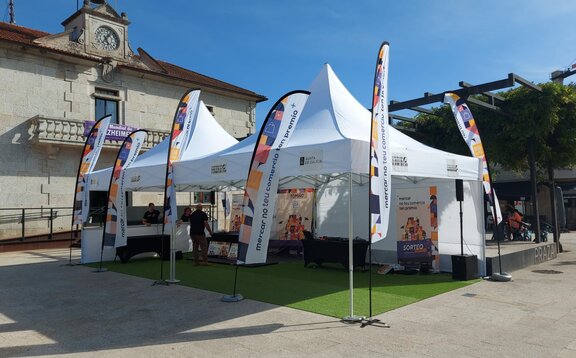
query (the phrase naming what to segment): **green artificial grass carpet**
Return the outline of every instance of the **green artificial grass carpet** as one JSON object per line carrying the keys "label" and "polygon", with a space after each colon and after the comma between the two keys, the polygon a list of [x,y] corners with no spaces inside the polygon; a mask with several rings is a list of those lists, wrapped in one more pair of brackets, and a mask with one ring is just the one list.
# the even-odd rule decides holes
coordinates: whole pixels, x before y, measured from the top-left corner
{"label": "green artificial grass carpet", "polygon": [[[237,291],[246,298],[308,311],[339,318],[349,315],[349,272],[340,264],[325,264],[318,268],[305,268],[302,260],[252,268],[240,267],[238,272]],[[372,277],[372,313],[375,315],[413,303],[423,299],[469,285],[478,281],[453,281],[450,274],[406,275],[394,274],[378,275],[374,266]],[[192,261],[185,259],[176,261],[176,277],[182,285],[231,295],[233,291],[235,266],[226,264],[213,264],[209,266],[194,266]],[[158,258],[132,259],[126,264],[118,262],[106,262],[104,266],[110,271],[132,275],[156,280],[160,280],[160,262]],[[354,271],[354,315],[369,316],[369,271]],[[169,279],[169,262],[165,260],[163,279]],[[94,268],[100,264],[92,264]]]}

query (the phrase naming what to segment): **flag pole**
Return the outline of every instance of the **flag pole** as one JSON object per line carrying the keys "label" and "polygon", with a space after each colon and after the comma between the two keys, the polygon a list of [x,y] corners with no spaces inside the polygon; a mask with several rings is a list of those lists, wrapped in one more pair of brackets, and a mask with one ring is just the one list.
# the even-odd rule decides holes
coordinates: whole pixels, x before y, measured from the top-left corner
{"label": "flag pole", "polygon": [[369,250],[369,318],[363,320],[361,327],[378,324],[385,328],[390,326],[373,318],[372,307],[372,253],[373,235],[379,240],[384,238],[388,231],[391,202],[390,198],[391,184],[391,156],[389,138],[389,124],[387,100],[388,65],[388,51],[389,45],[386,41],[381,44],[376,61],[371,112],[371,121],[368,171],[369,175],[368,209],[369,215],[369,237],[368,242]]}
{"label": "flag pole", "polygon": [[[281,97],[272,107],[268,113],[261,127],[255,143],[248,169],[243,199],[241,222],[239,233],[237,263],[248,264],[267,264],[267,251],[271,228],[273,224],[272,220],[275,210],[277,193],[279,184],[278,172],[276,165],[280,160],[281,150],[288,142],[292,134],[310,93],[306,91],[292,91]],[[229,296],[226,296],[222,298],[228,302]],[[260,230],[255,229],[257,224]]]}
{"label": "flag pole", "polygon": [[344,317],[343,317],[342,321],[346,323],[358,323],[363,321],[366,317],[354,315],[353,292],[354,287],[353,280],[354,267],[353,256],[353,228],[352,205],[352,172],[348,172],[349,182],[348,205],[348,223],[349,221],[348,230],[348,260],[349,282],[349,315]]}
{"label": "flag pole", "polygon": [[75,266],[72,263],[72,253],[74,226],[80,224],[84,225],[86,213],[84,211],[89,209],[89,204],[85,203],[89,198],[89,186],[86,182],[86,174],[90,173],[94,167],[98,159],[102,147],[104,143],[111,116],[107,115],[95,122],[87,135],[78,167],[72,212],[70,235],[69,259],[68,266]]}
{"label": "flag pole", "polygon": [[[163,215],[161,237],[160,281],[155,281],[153,285],[160,284],[168,285],[167,284],[180,282],[175,277],[175,227],[177,212],[177,205],[172,162],[181,158],[181,153],[185,150],[189,140],[192,122],[198,113],[200,90],[194,89],[189,89],[182,97],[175,112],[169,138],[169,147],[167,153],[167,157],[165,179]],[[163,265],[165,249],[164,244],[165,227],[168,220],[171,226],[170,233],[170,277],[167,281],[163,279]]]}

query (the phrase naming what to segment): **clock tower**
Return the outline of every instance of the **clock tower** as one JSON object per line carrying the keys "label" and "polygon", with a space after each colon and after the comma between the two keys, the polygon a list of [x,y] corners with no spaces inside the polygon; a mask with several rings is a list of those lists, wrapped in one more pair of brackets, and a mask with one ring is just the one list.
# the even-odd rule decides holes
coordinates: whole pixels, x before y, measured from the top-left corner
{"label": "clock tower", "polygon": [[128,25],[130,24],[125,13],[119,14],[105,1],[94,1],[84,0],[83,7],[63,22],[65,29],[65,33],[70,34],[69,38],[71,45],[77,51],[122,62],[128,62],[133,55],[128,42]]}

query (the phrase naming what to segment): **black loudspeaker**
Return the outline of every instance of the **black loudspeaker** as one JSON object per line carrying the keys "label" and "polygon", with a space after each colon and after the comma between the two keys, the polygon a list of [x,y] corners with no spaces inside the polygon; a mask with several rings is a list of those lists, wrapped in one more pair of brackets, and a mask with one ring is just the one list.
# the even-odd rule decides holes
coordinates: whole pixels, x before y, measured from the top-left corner
{"label": "black loudspeaker", "polygon": [[457,179],[455,180],[456,188],[456,200],[458,201],[462,201],[464,200],[463,187],[463,180],[459,179]]}
{"label": "black loudspeaker", "polygon": [[474,279],[478,277],[477,262],[477,255],[452,255],[452,278],[455,280],[465,281]]}

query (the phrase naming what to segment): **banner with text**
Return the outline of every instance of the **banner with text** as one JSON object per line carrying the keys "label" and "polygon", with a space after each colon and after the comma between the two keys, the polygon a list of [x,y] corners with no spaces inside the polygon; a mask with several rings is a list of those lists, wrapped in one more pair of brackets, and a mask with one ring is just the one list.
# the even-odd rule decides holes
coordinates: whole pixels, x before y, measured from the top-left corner
{"label": "banner with text", "polygon": [[176,191],[174,183],[173,162],[181,159],[183,151],[188,144],[191,134],[193,122],[198,114],[200,90],[190,90],[181,98],[174,116],[170,138],[170,145],[168,153],[165,184],[164,207],[164,224],[171,224],[173,229],[178,218],[176,196]]}
{"label": "banner with text", "polygon": [[275,225],[270,236],[272,239],[285,240],[300,240],[304,239],[304,231],[311,231],[314,199],[314,188],[306,188],[304,189],[283,189],[278,191],[277,206],[275,216]]}
{"label": "banner with text", "polygon": [[230,205],[230,224],[229,231],[234,232],[239,232],[241,223],[242,209],[243,197],[245,196],[242,194],[232,194],[232,197]]}
{"label": "banner with text", "polygon": [[370,228],[370,241],[374,243],[384,238],[388,230],[388,226],[390,211],[391,159],[391,152],[389,146],[389,126],[387,96],[389,45],[384,41],[379,51],[375,72],[372,106],[371,137],[370,145],[369,198]]}
{"label": "banner with text", "polygon": [[[450,105],[456,121],[459,130],[462,136],[469,148],[473,156],[482,160],[483,172],[483,187],[490,203],[491,207],[496,210],[494,219],[496,223],[502,222],[502,215],[496,194],[492,186],[490,174],[487,160],[476,122],[469,108],[464,99],[453,93],[445,94],[444,102]],[[494,210],[492,211],[494,216]]]}
{"label": "banner with text", "polygon": [[[110,123],[105,132],[105,139],[108,140],[119,141],[123,141],[129,134],[138,129],[138,128],[132,126],[115,123]],[[83,135],[85,136],[89,135],[90,129],[96,123],[93,121],[84,121],[84,131]]]}
{"label": "banner with text", "polygon": [[239,236],[238,263],[266,263],[268,244],[273,223],[278,185],[277,165],[281,154],[281,148],[287,144],[308,98],[309,92],[301,91],[295,91],[287,94],[273,106],[265,120],[256,143],[246,183],[242,211],[242,216]]}
{"label": "banner with text", "polygon": [[431,264],[434,271],[439,271],[438,238],[438,224],[437,186],[430,187],[407,189],[398,189],[396,192],[398,205],[397,224],[399,236],[397,239],[397,253],[398,261],[408,266],[412,265],[416,266],[423,261]]}
{"label": "banner with text", "polygon": [[105,140],[105,134],[110,122],[111,116],[105,116],[95,123],[89,132],[83,149],[78,171],[74,199],[72,225],[77,225],[82,224],[87,221],[89,210],[89,188],[85,176],[93,170],[97,161]]}
{"label": "banner with text", "polygon": [[106,246],[119,247],[126,246],[127,242],[126,202],[125,189],[124,190],[126,169],[135,161],[143,145],[147,132],[143,130],[138,130],[131,133],[124,141],[119,150],[113,169],[108,192],[108,199],[103,236],[102,247]]}

